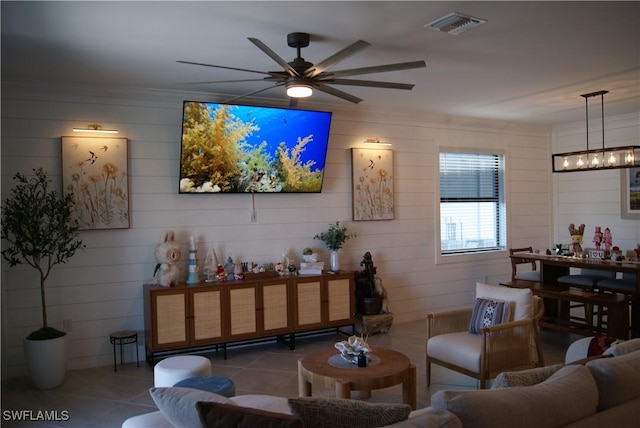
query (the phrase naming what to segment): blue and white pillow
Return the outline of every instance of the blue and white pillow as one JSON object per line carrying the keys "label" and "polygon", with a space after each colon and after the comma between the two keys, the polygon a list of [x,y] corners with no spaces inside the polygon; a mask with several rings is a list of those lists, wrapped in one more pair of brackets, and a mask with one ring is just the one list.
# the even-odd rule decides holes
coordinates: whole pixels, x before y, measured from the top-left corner
{"label": "blue and white pillow", "polygon": [[500,324],[509,321],[510,311],[510,303],[501,300],[477,298],[475,302],[469,327],[469,332],[473,334],[480,334],[482,328]]}

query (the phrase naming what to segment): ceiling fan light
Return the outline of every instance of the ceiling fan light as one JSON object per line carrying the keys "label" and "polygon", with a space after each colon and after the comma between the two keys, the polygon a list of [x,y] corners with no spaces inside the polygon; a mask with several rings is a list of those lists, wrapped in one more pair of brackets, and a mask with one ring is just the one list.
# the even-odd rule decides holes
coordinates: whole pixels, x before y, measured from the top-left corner
{"label": "ceiling fan light", "polygon": [[294,98],[306,98],[312,95],[313,91],[311,86],[307,84],[301,83],[286,84],[286,90],[287,96]]}

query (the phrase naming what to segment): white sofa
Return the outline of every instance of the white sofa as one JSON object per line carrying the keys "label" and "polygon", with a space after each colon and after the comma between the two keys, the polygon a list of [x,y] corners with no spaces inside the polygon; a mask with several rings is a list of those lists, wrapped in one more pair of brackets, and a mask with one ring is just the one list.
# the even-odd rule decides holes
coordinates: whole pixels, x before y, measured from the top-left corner
{"label": "white sofa", "polygon": [[[529,428],[562,427],[579,428],[613,426],[635,426],[640,419],[640,339],[634,339],[617,345],[609,349],[606,357],[590,360],[585,365],[579,364],[533,369],[520,372],[504,373],[497,378],[492,389],[471,391],[467,390],[446,390],[435,393],[431,399],[431,406],[410,412],[407,419],[384,426],[396,428],[407,427],[439,427],[510,428],[514,426]],[[179,388],[152,388],[151,393],[159,407],[160,411],[133,417],[124,422],[123,428],[150,428],[197,427],[200,419],[195,408],[195,402],[212,400],[282,414],[291,414],[288,398],[263,395],[247,395],[234,397],[230,399],[206,392],[193,390],[179,391]],[[323,399],[319,398],[315,400],[329,400],[354,402],[356,400]],[[302,418],[306,427],[315,425]],[[321,416],[328,420],[332,417],[328,413]],[[360,401],[359,406],[374,406]],[[499,383],[506,387],[496,387]]]}

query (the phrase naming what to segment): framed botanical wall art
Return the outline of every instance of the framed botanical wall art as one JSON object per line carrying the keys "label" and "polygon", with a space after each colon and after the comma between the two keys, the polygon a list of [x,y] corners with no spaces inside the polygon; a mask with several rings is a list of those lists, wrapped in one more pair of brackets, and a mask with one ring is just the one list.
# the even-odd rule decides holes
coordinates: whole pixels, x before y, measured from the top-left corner
{"label": "framed botanical wall art", "polygon": [[640,167],[621,169],[621,217],[629,219],[640,219]]}
{"label": "framed botanical wall art", "polygon": [[393,149],[368,149],[352,148],[352,177],[353,221],[376,220],[389,220],[394,218],[393,156]]}
{"label": "framed botanical wall art", "polygon": [[62,137],[62,180],[64,194],[69,193],[73,194],[74,216],[78,221],[82,230],[130,228],[129,203],[128,160],[128,142],[126,138],[74,137]]}

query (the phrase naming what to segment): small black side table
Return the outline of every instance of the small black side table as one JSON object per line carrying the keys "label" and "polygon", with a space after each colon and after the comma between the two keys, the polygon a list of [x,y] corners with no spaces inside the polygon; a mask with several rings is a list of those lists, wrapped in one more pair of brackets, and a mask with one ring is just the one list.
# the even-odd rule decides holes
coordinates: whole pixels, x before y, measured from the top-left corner
{"label": "small black side table", "polygon": [[120,356],[121,366],[123,363],[123,345],[134,343],[135,344],[136,352],[137,367],[139,367],[139,361],[137,341],[137,332],[133,331],[118,331],[110,334],[110,341],[113,346],[114,360],[114,371],[118,372],[117,371],[116,354],[116,345],[119,345],[120,349]]}

